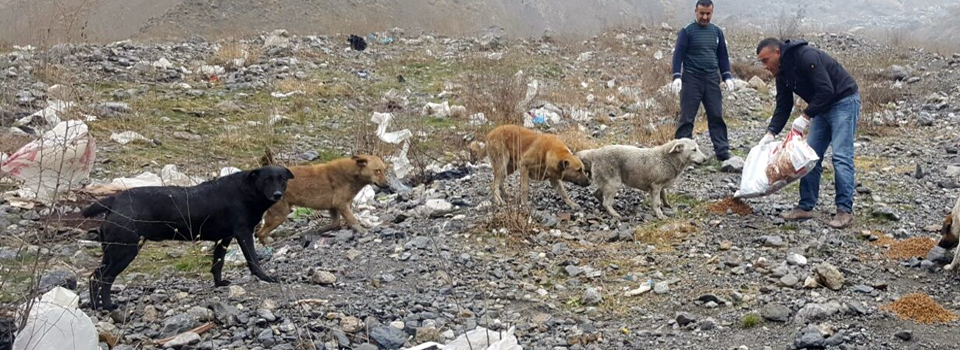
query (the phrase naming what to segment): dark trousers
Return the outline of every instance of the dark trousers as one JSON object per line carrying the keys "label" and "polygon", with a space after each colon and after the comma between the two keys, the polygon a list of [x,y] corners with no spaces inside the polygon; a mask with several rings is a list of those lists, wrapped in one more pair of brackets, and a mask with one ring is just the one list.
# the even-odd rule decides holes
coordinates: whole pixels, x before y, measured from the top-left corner
{"label": "dark trousers", "polygon": [[693,133],[695,118],[702,102],[706,112],[709,132],[717,159],[725,159],[730,157],[727,131],[727,127],[722,117],[722,98],[720,86],[720,77],[718,73],[704,74],[695,74],[685,71],[682,76],[682,86],[680,94],[681,109],[676,131],[675,138],[693,138]]}

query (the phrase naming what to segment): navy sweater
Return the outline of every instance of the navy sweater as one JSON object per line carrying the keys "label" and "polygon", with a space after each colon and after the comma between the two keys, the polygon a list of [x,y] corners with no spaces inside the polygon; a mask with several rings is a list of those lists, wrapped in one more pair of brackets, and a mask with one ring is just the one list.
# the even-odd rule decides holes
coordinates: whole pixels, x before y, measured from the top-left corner
{"label": "navy sweater", "polygon": [[724,80],[732,78],[726,42],[723,32],[720,28],[712,23],[706,26],[701,26],[696,21],[679,30],[673,58],[673,75],[674,79],[682,77],[680,72],[696,74],[716,74],[718,70],[722,75]]}

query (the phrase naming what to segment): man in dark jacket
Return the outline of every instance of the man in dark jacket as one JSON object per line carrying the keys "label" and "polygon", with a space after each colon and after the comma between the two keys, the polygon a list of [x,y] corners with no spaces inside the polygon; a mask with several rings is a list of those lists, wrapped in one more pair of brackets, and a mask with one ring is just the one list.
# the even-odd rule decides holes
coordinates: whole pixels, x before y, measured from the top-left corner
{"label": "man in dark jacket", "polygon": [[790,221],[811,219],[814,215],[812,211],[818,202],[823,157],[829,145],[833,148],[837,214],[828,225],[837,229],[849,227],[853,220],[853,200],[855,184],[854,155],[854,142],[861,104],[857,83],[837,61],[822,51],[809,46],[803,40],[790,40],[783,42],[773,37],[760,42],[757,49],[758,60],[776,77],[777,95],[776,109],[761,144],[772,142],[774,136],[783,129],[793,109],[795,93],[808,103],[808,107],[793,122],[792,129],[802,133],[810,126],[807,141],[820,158],[815,169],[800,181],[800,200],[798,208],[782,214],[783,218]]}
{"label": "man in dark jacket", "polygon": [[712,0],[698,0],[695,6],[696,20],[679,31],[673,57],[673,82],[670,87],[674,92],[680,94],[681,109],[676,131],[675,138],[692,138],[695,118],[702,103],[706,112],[710,136],[714,147],[715,155],[720,162],[725,161],[730,158],[727,127],[722,117],[722,99],[720,87],[720,77],[724,78],[728,91],[733,91],[733,83],[725,37],[722,30],[711,22],[714,6]]}

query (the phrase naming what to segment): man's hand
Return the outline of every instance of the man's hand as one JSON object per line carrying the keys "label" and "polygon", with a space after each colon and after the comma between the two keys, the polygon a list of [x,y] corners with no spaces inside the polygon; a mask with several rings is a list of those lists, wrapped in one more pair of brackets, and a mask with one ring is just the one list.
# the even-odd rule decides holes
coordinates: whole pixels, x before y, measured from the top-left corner
{"label": "man's hand", "polygon": [[676,94],[679,94],[682,86],[681,79],[678,78],[673,80],[672,84],[670,86],[671,91]]}
{"label": "man's hand", "polygon": [[761,145],[765,145],[774,141],[774,136],[772,133],[768,132],[767,132],[763,138],[760,141],[758,145],[763,146]]}
{"label": "man's hand", "polygon": [[734,92],[735,87],[734,83],[732,79],[726,79],[725,82],[727,89],[728,92]]}
{"label": "man's hand", "polygon": [[797,117],[792,124],[792,129],[800,133],[800,134],[804,134],[806,130],[809,125],[810,119],[806,115],[802,115]]}

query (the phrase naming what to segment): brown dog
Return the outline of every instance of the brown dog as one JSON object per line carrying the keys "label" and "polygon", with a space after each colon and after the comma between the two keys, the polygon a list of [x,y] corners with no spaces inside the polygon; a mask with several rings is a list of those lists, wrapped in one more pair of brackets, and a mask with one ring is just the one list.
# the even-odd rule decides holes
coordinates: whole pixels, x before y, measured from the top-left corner
{"label": "brown dog", "polygon": [[360,155],[349,158],[341,158],[322,164],[289,167],[290,171],[294,174],[296,181],[291,180],[281,200],[272,206],[264,215],[264,224],[256,233],[256,237],[265,245],[268,235],[283,222],[291,211],[291,206],[305,207],[317,210],[329,210],[332,220],[330,224],[319,229],[319,233],[341,228],[340,215],[346,220],[348,227],[360,233],[367,232],[351,211],[351,205],[354,198],[365,186],[373,184],[385,189],[389,185],[386,176],[386,165],[379,157],[370,155]]}
{"label": "brown dog", "polygon": [[948,250],[953,248],[957,248],[952,262],[944,267],[945,270],[953,270],[960,265],[960,247],[957,246],[960,244],[960,197],[950,215],[947,216],[943,223],[941,230],[942,237],[938,244],[941,247]]}
{"label": "brown dog", "polygon": [[565,190],[561,181],[567,181],[583,186],[589,186],[589,180],[582,163],[557,136],[538,132],[514,125],[502,125],[487,133],[485,148],[476,143],[471,144],[471,148],[480,158],[487,157],[493,169],[494,176],[492,188],[494,204],[503,205],[502,192],[505,192],[504,179],[514,172],[520,169],[521,179],[521,201],[525,201],[528,196],[530,178],[537,181],[548,180],[564,201],[575,210],[581,207],[572,201]]}

